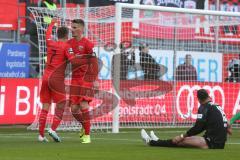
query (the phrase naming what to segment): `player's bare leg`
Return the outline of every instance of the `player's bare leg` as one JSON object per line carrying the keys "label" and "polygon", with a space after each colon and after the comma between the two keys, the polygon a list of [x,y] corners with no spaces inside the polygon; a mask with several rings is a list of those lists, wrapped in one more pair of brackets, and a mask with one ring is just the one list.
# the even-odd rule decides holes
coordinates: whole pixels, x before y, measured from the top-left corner
{"label": "player's bare leg", "polygon": [[193,136],[184,138],[182,141],[178,142],[179,143],[174,142],[174,139],[162,140],[157,137],[152,130],[150,133],[150,136],[148,135],[144,129],[142,129],[141,132],[141,136],[145,143],[146,143],[151,146],[168,147],[190,147],[195,148],[208,149],[208,146],[204,138],[199,136]]}
{"label": "player's bare leg", "polygon": [[208,149],[208,146],[205,139],[203,137],[197,136],[190,136],[192,137],[188,137],[184,138],[184,140],[177,144],[177,145],[185,147],[191,147],[204,149]]}
{"label": "player's bare leg", "polygon": [[42,142],[48,142],[48,140],[45,136],[44,134],[46,122],[49,108],[50,104],[48,103],[43,103],[43,107],[42,107],[39,119],[39,135],[38,140]]}

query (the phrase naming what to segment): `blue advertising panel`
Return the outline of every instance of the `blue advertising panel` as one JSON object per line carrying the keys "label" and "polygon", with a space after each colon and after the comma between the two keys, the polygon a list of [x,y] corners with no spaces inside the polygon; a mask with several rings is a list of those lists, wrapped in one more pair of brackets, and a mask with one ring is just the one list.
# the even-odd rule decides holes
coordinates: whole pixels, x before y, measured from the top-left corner
{"label": "blue advertising panel", "polygon": [[25,78],[29,77],[29,58],[30,46],[27,44],[23,44],[5,43],[0,43],[0,77],[6,77],[21,78]]}
{"label": "blue advertising panel", "polygon": [[[188,54],[192,55],[192,64],[196,70],[197,74],[197,79],[198,81],[207,82],[222,82],[223,66],[222,67],[223,61],[222,53],[205,52],[183,51],[177,51],[176,58],[176,66],[177,66],[184,63],[184,59],[186,54]],[[151,49],[150,48],[149,53],[156,61],[158,63],[164,66],[168,69],[167,73],[163,75],[162,79],[168,81],[172,81],[174,73],[173,74],[174,68],[173,70],[174,51],[172,50],[157,50]],[[99,73],[99,79],[107,80],[111,79],[112,60],[113,56],[114,53],[105,51],[102,47],[98,52],[97,48],[95,48],[96,53],[99,53],[99,59],[102,61],[103,65]],[[120,72],[127,72],[127,76],[126,79],[135,79],[135,78],[143,76],[144,71],[140,69],[136,70],[135,64],[137,64],[141,63],[140,62],[139,52],[135,51],[135,63],[134,65],[129,65],[126,62],[122,64],[124,65],[128,65],[129,66],[127,67],[121,67],[125,69],[126,70],[120,70]]]}

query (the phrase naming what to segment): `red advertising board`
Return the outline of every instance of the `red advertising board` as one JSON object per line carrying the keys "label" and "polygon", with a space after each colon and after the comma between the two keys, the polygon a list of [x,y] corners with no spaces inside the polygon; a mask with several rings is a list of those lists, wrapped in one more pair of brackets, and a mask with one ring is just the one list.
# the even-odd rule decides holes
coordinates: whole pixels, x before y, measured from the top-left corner
{"label": "red advertising board", "polygon": [[123,100],[121,101],[120,114],[121,120],[119,121],[126,122],[136,122],[138,121],[155,122],[161,123],[159,122],[171,123],[175,119],[177,123],[190,122],[195,122],[197,110],[199,106],[196,96],[197,90],[201,88],[207,89],[213,101],[223,107],[226,114],[229,119],[237,112],[240,111],[240,84],[234,83],[223,83],[201,82],[177,82],[175,90],[163,95],[157,97],[138,99],[136,101],[136,105],[134,106],[127,105]]}
{"label": "red advertising board", "polygon": [[24,3],[18,3],[18,1],[16,0],[10,0],[12,1],[6,0],[1,0],[0,3],[0,30],[17,30],[18,26],[18,17],[22,17],[20,19],[20,31],[25,31],[26,29],[26,21],[25,17],[26,13],[26,4]]}
{"label": "red advertising board", "polygon": [[1,79],[0,83],[0,124],[24,124],[31,123],[35,117],[34,112],[36,113],[36,111],[34,111],[34,107],[36,110],[38,103],[39,105],[38,88],[38,79],[20,79],[14,78],[10,79],[4,78],[6,79]]}
{"label": "red advertising board", "polygon": [[[212,100],[222,106],[228,118],[240,110],[240,83],[221,83],[195,82],[197,83],[177,82],[175,92],[171,91],[166,94],[159,95],[155,97],[143,97],[134,99],[136,103],[132,105],[128,103],[123,99],[120,100],[120,122],[165,122],[169,123],[173,121],[174,117],[177,122],[190,122],[195,120],[198,106],[196,95],[196,91],[201,88],[208,90]],[[38,85],[39,81],[38,79],[8,79],[2,78],[0,81],[0,124],[27,124],[32,123],[35,117],[37,109],[41,105],[39,101],[39,89]],[[104,87],[108,91],[113,90],[112,88],[111,81],[107,80],[99,82],[103,85],[108,85]],[[155,87],[150,84],[139,88],[141,91],[146,90],[146,94],[150,92]],[[102,117],[97,118],[100,122],[112,120],[111,114],[106,114],[103,119]],[[98,104],[102,101],[100,101],[91,104]],[[131,86],[127,85],[130,89]],[[155,85],[159,82],[155,82]],[[160,86],[163,83],[159,83]],[[135,90],[136,92],[136,85]]]}

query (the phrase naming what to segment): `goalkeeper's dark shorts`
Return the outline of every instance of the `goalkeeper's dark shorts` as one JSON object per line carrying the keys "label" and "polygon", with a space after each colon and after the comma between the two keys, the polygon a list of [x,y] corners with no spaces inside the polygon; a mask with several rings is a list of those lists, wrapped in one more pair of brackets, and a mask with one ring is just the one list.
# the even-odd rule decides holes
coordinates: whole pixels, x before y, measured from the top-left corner
{"label": "goalkeeper's dark shorts", "polygon": [[225,143],[216,143],[211,140],[211,138],[204,136],[203,137],[205,140],[210,150],[211,149],[224,149]]}

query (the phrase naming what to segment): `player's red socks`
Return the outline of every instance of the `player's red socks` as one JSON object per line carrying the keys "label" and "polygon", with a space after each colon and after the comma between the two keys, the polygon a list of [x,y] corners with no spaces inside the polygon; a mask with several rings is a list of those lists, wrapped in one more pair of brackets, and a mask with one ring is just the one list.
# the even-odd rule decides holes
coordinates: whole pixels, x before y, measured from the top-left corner
{"label": "player's red socks", "polygon": [[82,124],[83,120],[82,118],[82,114],[80,112],[76,113],[74,113],[72,112],[73,117],[80,123]]}
{"label": "player's red socks", "polygon": [[39,133],[43,138],[44,136],[44,132],[47,118],[48,112],[48,110],[42,109],[40,114],[39,121]]}
{"label": "player's red socks", "polygon": [[89,135],[90,133],[90,129],[91,125],[90,120],[89,110],[87,109],[83,109],[82,108],[81,113],[72,113],[72,114],[77,121],[82,124],[83,127],[85,131],[85,135]]}
{"label": "player's red socks", "polygon": [[81,110],[82,114],[83,123],[82,124],[85,131],[85,135],[90,135],[90,126],[91,128],[90,118],[89,109],[83,109]]}
{"label": "player's red socks", "polygon": [[62,119],[64,111],[64,108],[60,108],[56,107],[55,109],[55,113],[52,124],[51,128],[54,132],[56,130],[60,123]]}

